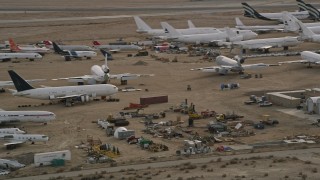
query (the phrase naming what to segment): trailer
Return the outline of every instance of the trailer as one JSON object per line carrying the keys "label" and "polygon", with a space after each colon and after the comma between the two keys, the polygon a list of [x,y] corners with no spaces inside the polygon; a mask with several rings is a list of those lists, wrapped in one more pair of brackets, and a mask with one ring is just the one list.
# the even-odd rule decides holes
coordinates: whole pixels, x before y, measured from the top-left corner
{"label": "trailer", "polygon": [[[70,150],[63,150],[61,151],[48,152],[42,153],[36,153],[34,156],[34,162],[35,166],[39,167],[40,166],[52,165],[56,165],[59,160],[59,165],[64,165],[64,162],[64,161],[69,160],[71,160],[71,154]],[[63,163],[61,163],[62,161]]]}

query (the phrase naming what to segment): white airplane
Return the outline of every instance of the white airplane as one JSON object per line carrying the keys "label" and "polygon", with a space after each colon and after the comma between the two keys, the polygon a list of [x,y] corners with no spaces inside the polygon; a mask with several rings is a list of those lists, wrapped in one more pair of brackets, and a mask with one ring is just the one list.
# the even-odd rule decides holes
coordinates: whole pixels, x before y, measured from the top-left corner
{"label": "white airplane", "polygon": [[[138,16],[134,16],[134,19],[138,29],[136,31],[139,33],[147,33],[148,35],[161,37],[162,36],[167,36],[167,30],[166,28],[160,29],[153,29],[147,24],[139,17]],[[190,22],[188,20],[189,28],[187,29],[176,29],[177,31],[183,35],[198,34],[202,34],[215,33],[220,32],[218,29],[210,27],[195,27],[194,25],[190,27]]]}
{"label": "white airplane", "polygon": [[[301,30],[300,25],[296,22],[300,20],[298,20],[293,16],[286,12],[283,12],[283,17],[285,28],[283,28],[287,31],[291,31],[293,32]],[[314,22],[316,23],[304,23],[302,24],[314,33],[316,33],[320,34],[320,23],[318,22]]]}
{"label": "white airplane", "polygon": [[[62,50],[67,51],[93,51],[94,49],[92,47],[85,45],[58,45]],[[44,40],[43,42],[45,47],[52,49],[53,49],[53,45],[52,41]]]}
{"label": "white airplane", "polygon": [[15,147],[20,144],[30,141],[33,145],[36,142],[47,142],[49,139],[49,137],[45,135],[37,134],[0,134],[0,139],[5,141],[8,142],[3,144],[6,146],[8,147],[6,148],[11,148]]}
{"label": "white airplane", "polygon": [[294,17],[289,15],[290,18],[298,24],[300,33],[300,37],[304,40],[313,42],[320,43],[320,34],[315,34],[312,30],[307,27],[299,20]]}
{"label": "white airplane", "polygon": [[0,60],[3,62],[10,61],[12,59],[29,59],[30,61],[34,61],[34,59],[41,59],[42,57],[43,56],[38,53],[0,53]]}
{"label": "white airplane", "polygon": [[262,33],[274,31],[284,31],[285,24],[284,26],[284,24],[272,25],[264,25],[248,26],[243,24],[241,20],[237,17],[235,18],[236,24],[235,28],[242,30],[250,30],[255,32]]}
{"label": "white airplane", "polygon": [[105,64],[101,66],[97,65],[93,65],[91,68],[91,75],[87,75],[75,77],[52,79],[53,80],[67,80],[70,82],[76,82],[80,85],[83,85],[85,82],[89,84],[106,83],[107,83],[112,79],[118,79],[120,80],[122,85],[126,85],[128,80],[136,79],[140,77],[144,77],[155,76],[152,74],[133,74],[129,73],[115,74],[109,74],[110,70],[107,64],[108,59],[108,55],[105,55]]}
{"label": "white airplane", "polygon": [[7,169],[14,170],[19,169],[25,167],[25,165],[20,163],[19,162],[15,160],[1,159],[0,160],[0,168],[3,169]]}
{"label": "white airplane", "polygon": [[19,46],[15,44],[15,43],[12,38],[9,38],[10,51],[11,50],[13,52],[19,52],[36,53],[40,53],[38,54],[44,55],[45,53],[49,53],[49,49],[44,47],[38,47],[31,45],[21,46],[20,44]]}
{"label": "white airplane", "polygon": [[[14,86],[14,83],[11,81],[0,81],[0,92],[5,92],[5,91],[4,87],[9,86]],[[30,80],[25,80],[29,83],[36,82],[47,80],[45,79],[34,79]]]}
{"label": "white airplane", "polygon": [[[247,3],[243,2],[244,3],[241,3],[244,9],[244,16],[247,17],[260,19],[265,20],[276,20],[282,22],[282,13],[259,13],[253,8],[249,5]],[[288,12],[292,15],[299,19],[306,19],[310,18],[309,12],[307,11],[299,11],[295,12]]]}
{"label": "white airplane", "polygon": [[240,58],[237,55],[234,60],[225,56],[218,56],[215,61],[218,66],[214,66],[199,68],[191,69],[192,71],[197,70],[199,71],[212,73],[213,72],[217,73],[221,75],[225,75],[229,72],[236,72],[240,74],[244,72],[244,70],[252,69],[256,69],[263,68],[271,66],[276,66],[278,65],[270,64],[259,63],[257,64],[249,64],[243,65],[244,59]]}
{"label": "white airplane", "polygon": [[[298,45],[299,44],[303,41],[299,41],[299,37],[282,37],[278,38],[255,39],[243,41],[227,42],[218,42],[218,46],[219,45],[223,46],[224,45],[228,47],[232,50],[235,47],[239,47],[242,51],[242,53],[246,53],[246,49],[252,50],[256,50],[263,51],[267,53],[267,51],[268,53],[270,48],[281,47],[285,48],[283,49],[287,51],[289,47]],[[228,35],[230,38],[235,37],[238,35],[231,31],[227,31]]]}
{"label": "white airplane", "polygon": [[66,61],[70,61],[72,57],[73,58],[82,58],[91,59],[93,57],[97,56],[97,53],[93,51],[68,51],[62,50],[54,41],[53,43],[53,47],[55,52],[62,55],[65,59]]}
{"label": "white airplane", "polygon": [[310,19],[317,20],[319,20],[320,18],[320,9],[315,8],[313,5],[305,3],[303,0],[296,0],[298,4],[299,10],[304,11],[308,11],[310,16]]}
{"label": "white airplane", "polygon": [[314,64],[319,65],[320,63],[320,54],[315,53],[310,51],[304,51],[300,53],[301,55],[302,60],[298,60],[288,61],[279,62],[279,64],[284,64],[297,63],[308,64],[308,68],[311,68],[311,64]]}
{"label": "white airplane", "polygon": [[21,130],[18,128],[0,128],[0,134],[25,134],[26,132]]}
{"label": "white airplane", "polygon": [[29,122],[46,123],[55,119],[55,114],[51,112],[45,111],[8,111],[0,110],[0,124],[7,123],[25,122]]}
{"label": "white airplane", "polygon": [[105,49],[111,52],[126,51],[133,51],[142,50],[143,48],[139,46],[131,44],[125,45],[113,45],[105,44],[103,45],[101,44],[97,41],[93,41],[93,47],[100,49]]}
{"label": "white airplane", "polygon": [[16,73],[12,70],[9,70],[8,72],[17,90],[16,91],[12,91],[14,96],[18,96],[46,100],[63,100],[66,106],[71,106],[73,102],[78,101],[82,102],[86,102],[90,100],[90,97],[94,98],[100,96],[109,96],[118,92],[118,88],[116,86],[109,84],[88,85],[78,86],[70,86],[52,87],[34,88]]}
{"label": "white airplane", "polygon": [[[161,22],[161,26],[166,29],[167,29],[169,35],[168,39],[175,41],[187,43],[194,43],[198,44],[202,43],[206,44],[207,43],[221,42],[232,41],[238,41],[251,39],[256,38],[257,34],[249,30],[239,30],[235,31],[233,30],[227,29],[225,32],[221,32],[208,34],[200,34],[184,35],[175,30],[172,26],[165,22]],[[238,35],[237,36],[229,37],[227,31],[231,31]]]}

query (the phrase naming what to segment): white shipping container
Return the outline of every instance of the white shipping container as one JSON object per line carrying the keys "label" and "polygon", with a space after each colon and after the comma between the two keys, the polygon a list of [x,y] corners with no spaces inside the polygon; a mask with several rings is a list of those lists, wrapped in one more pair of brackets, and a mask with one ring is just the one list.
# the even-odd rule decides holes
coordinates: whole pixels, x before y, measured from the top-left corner
{"label": "white shipping container", "polygon": [[34,156],[34,162],[35,166],[41,166],[50,165],[52,161],[52,160],[57,159],[71,160],[71,154],[70,150],[64,150],[62,151],[49,152],[41,153],[36,153]]}

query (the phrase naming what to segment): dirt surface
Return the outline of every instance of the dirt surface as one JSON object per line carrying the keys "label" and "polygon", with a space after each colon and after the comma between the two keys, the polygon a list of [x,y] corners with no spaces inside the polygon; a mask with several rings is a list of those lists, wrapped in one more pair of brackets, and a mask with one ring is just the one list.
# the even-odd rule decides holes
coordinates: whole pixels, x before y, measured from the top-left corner
{"label": "dirt surface", "polygon": [[[104,143],[109,143],[119,148],[122,155],[114,160],[118,162],[127,162],[131,160],[147,159],[153,156],[174,156],[176,151],[190,135],[185,134],[185,138],[171,139],[155,138],[142,132],[144,125],[140,119],[129,119],[130,125],[126,128],[135,130],[137,136],[142,136],[169,146],[169,151],[156,153],[149,152],[111,137],[107,137],[105,131],[92,122],[98,119],[104,119],[110,114],[115,114],[131,103],[138,103],[141,96],[168,95],[170,103],[152,105],[145,109],[144,113],[151,113],[163,111],[187,99],[194,104],[197,111],[209,109],[221,113],[235,113],[243,115],[245,119],[257,122],[262,119],[262,115],[267,114],[281,122],[275,127],[269,127],[261,131],[248,127],[255,132],[254,136],[233,138],[236,142],[251,143],[280,140],[287,136],[291,136],[300,134],[319,135],[319,129],[313,126],[305,119],[288,115],[278,111],[281,107],[275,106],[264,108],[256,106],[246,106],[243,102],[249,99],[248,94],[254,92],[293,90],[319,87],[317,75],[320,67],[316,66],[310,69],[301,64],[292,64],[264,69],[258,72],[254,71],[247,71],[252,74],[258,73],[263,74],[263,78],[240,79],[239,75],[231,73],[225,76],[191,71],[188,69],[211,66],[215,63],[202,60],[202,56],[194,57],[189,57],[185,54],[168,54],[156,53],[149,49],[149,53],[172,60],[177,56],[178,62],[163,63],[150,57],[126,57],[130,52],[126,52],[113,54],[115,60],[108,63],[112,74],[128,72],[132,73],[155,74],[154,77],[130,80],[128,86],[143,89],[139,92],[119,93],[113,96],[121,100],[117,102],[94,101],[84,104],[78,104],[72,107],[66,107],[62,104],[49,105],[48,101],[37,100],[18,97],[14,97],[9,93],[2,93],[0,103],[2,109],[9,110],[44,110],[54,112],[57,116],[56,120],[45,125],[29,123],[16,126],[34,134],[46,134],[51,138],[46,144],[38,143],[33,145],[27,143],[16,149],[8,151],[3,145],[0,149],[1,158],[18,157],[28,153],[35,153],[69,149],[72,153],[72,161],[67,164],[66,170],[79,165],[86,168],[95,166],[86,163],[86,152],[74,147],[86,141],[88,135],[100,140]],[[132,18],[117,18],[111,19],[41,23],[0,24],[1,42],[13,37],[18,44],[33,43],[43,40],[61,41],[66,44],[82,44],[91,45],[91,40],[99,40],[103,43],[113,42],[120,37],[127,41],[145,40],[146,36],[135,33],[136,27]],[[44,82],[33,84],[36,88],[40,85],[55,86],[74,85],[65,81],[50,81],[54,78],[75,76],[90,74],[90,66],[97,64],[103,64],[103,58],[101,54],[91,60],[76,60],[66,63],[61,56],[52,53],[45,56],[42,60],[31,62],[22,60],[18,63],[6,62],[0,64],[0,74],[1,80],[9,80],[7,70],[13,69],[26,79],[44,78],[49,80]],[[160,21],[167,21],[178,29],[187,27],[186,20],[190,19],[198,26],[213,26],[218,28],[228,26],[234,26],[234,17],[240,16],[244,23],[249,25],[260,24],[270,24],[274,22],[266,22],[242,17],[242,9],[230,12],[194,13],[179,15],[143,17],[152,28],[160,28]],[[220,169],[221,163],[217,166],[209,165],[205,168],[196,167],[205,178],[220,177],[225,173],[229,177],[235,177],[238,173],[237,169],[246,164],[261,170],[261,176],[252,178],[271,178],[271,172],[268,176],[264,170],[273,164],[273,159],[259,159],[254,162],[248,160]],[[40,12],[23,14],[19,13],[0,13],[0,19],[24,19],[58,17],[69,17],[111,15],[100,11],[98,12]],[[154,6],[168,6],[169,1],[140,1],[132,4],[124,0],[105,5],[107,1],[100,1],[76,3],[76,8],[121,7],[125,4],[129,7]],[[41,7],[65,7],[69,4],[74,5],[74,1],[68,1],[67,5],[62,1],[51,2],[37,1],[26,5],[25,2],[6,1],[1,3],[3,7],[32,7],[41,9]],[[301,59],[299,56],[248,58],[245,63],[276,63],[280,61]],[[57,172],[56,168],[36,168],[29,166],[14,173],[13,176],[41,174],[45,172]],[[279,163],[272,167],[285,172],[281,177],[290,176],[291,172],[300,172],[294,170],[294,163],[303,164],[300,160],[284,160],[286,168],[282,169]],[[202,135],[207,135],[206,124],[214,119],[196,120],[195,127],[189,129]],[[178,174],[191,173],[196,170],[182,169],[166,169],[154,176],[158,179],[169,178],[167,174],[177,172]],[[318,50],[320,45],[313,43],[305,43],[289,49],[291,51]],[[174,6],[189,5],[212,5],[212,1],[178,1],[170,2]],[[184,122],[182,128],[187,129],[187,116],[168,111],[166,118],[160,120],[176,120],[179,115]],[[240,89],[220,91],[220,83],[240,83]],[[259,35],[259,38],[288,36],[297,34],[274,33]],[[231,53],[225,49],[221,53],[232,58],[239,50],[235,49]],[[207,169],[212,169],[220,172],[211,177]],[[147,62],[146,66],[132,65],[139,61]],[[122,88],[119,81],[114,80],[112,83]],[[226,6],[238,6],[238,0],[237,3],[226,4]],[[32,107],[18,108],[19,105],[30,105]],[[187,85],[191,85],[192,91],[187,91]],[[272,53],[282,49],[271,49]],[[238,176],[248,176],[239,172]],[[292,1],[280,1],[284,4]],[[281,2],[267,1],[276,4]],[[117,12],[112,14],[121,14],[124,12]],[[177,180],[178,176],[170,177]],[[264,165],[257,165],[262,161]]]}

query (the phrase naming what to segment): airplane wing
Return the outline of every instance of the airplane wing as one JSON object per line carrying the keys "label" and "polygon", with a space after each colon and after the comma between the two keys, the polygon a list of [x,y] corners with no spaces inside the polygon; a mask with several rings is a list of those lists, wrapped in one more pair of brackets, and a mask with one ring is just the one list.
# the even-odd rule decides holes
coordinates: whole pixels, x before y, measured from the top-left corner
{"label": "airplane wing", "polygon": [[114,74],[110,75],[112,74],[109,75],[109,79],[117,79],[126,80],[137,79],[139,77],[147,77],[154,76],[154,74],[134,74],[128,73],[124,73],[122,74]]}
{"label": "airplane wing", "polygon": [[76,82],[81,82],[88,81],[92,79],[93,79],[95,78],[91,75],[83,75],[85,76],[71,77],[63,78],[51,79],[54,80],[68,80]]}
{"label": "airplane wing", "polygon": [[15,145],[24,143],[26,141],[11,141],[7,143],[4,143],[5,146],[11,145]]}
{"label": "airplane wing", "polygon": [[[307,60],[295,60],[293,61],[289,61],[277,62],[280,64],[284,64],[297,63],[309,63],[309,61]],[[318,64],[320,63],[320,62],[315,63]]]}
{"label": "airplane wing", "polygon": [[121,50],[119,49],[111,49],[108,51],[113,52],[119,52]]}
{"label": "airplane wing", "polygon": [[208,73],[213,72],[228,71],[229,71],[234,67],[230,66],[212,66],[210,67],[205,67],[201,68],[189,69],[192,71],[198,70],[199,71],[206,72],[210,72]]}
{"label": "airplane wing", "polygon": [[56,99],[67,99],[79,97],[87,94],[75,94],[73,95],[68,95],[56,97]]}
{"label": "airplane wing", "polygon": [[260,63],[256,64],[250,64],[242,65],[242,67],[244,70],[251,69],[256,69],[268,67],[273,66],[279,66],[279,64],[269,64]]}
{"label": "airplane wing", "polygon": [[272,48],[272,46],[268,45],[266,45],[264,46],[254,48],[256,49],[266,50]]}

